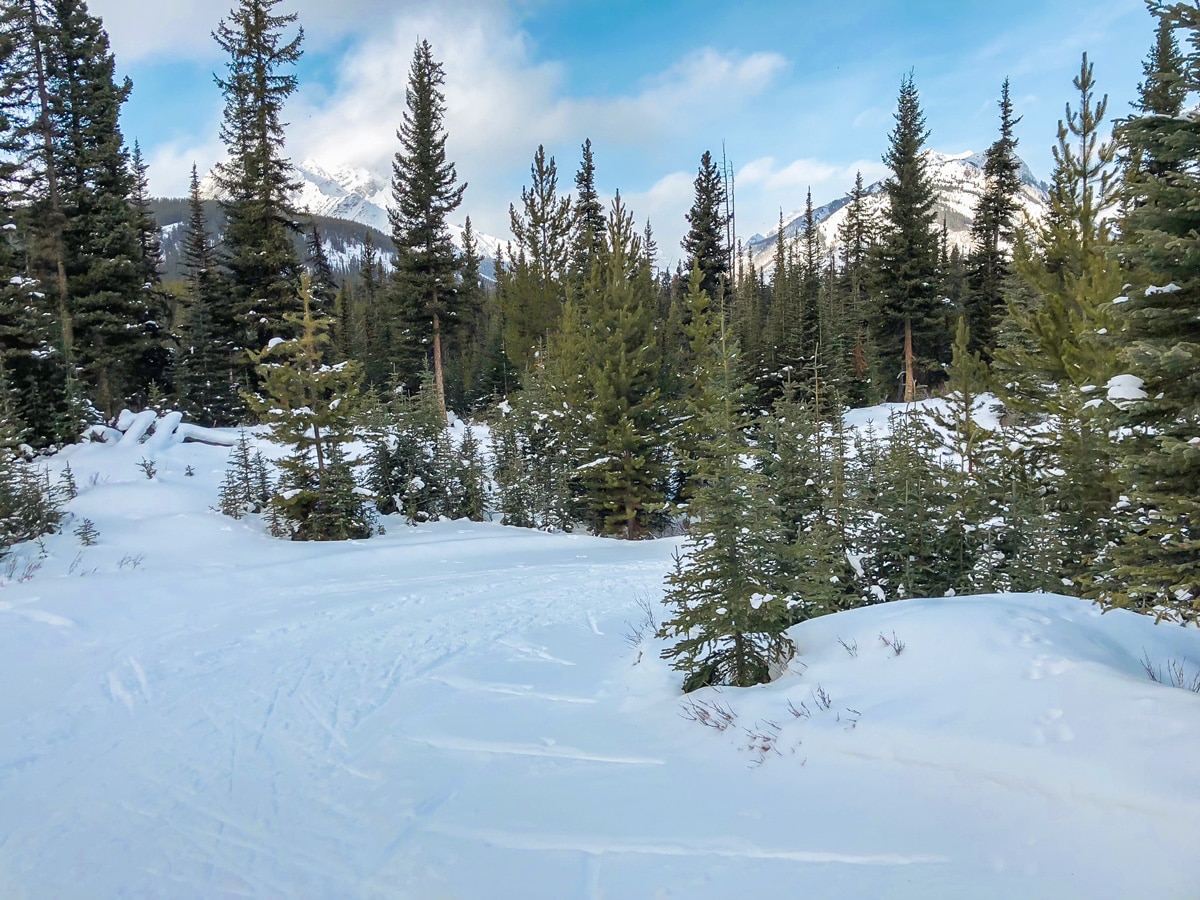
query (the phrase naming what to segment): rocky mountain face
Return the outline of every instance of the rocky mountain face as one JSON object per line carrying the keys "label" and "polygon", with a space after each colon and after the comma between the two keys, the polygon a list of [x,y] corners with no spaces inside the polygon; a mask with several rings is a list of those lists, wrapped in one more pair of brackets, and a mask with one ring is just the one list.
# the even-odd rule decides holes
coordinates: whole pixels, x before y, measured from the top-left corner
{"label": "rocky mountain face", "polygon": [[[984,174],[985,153],[944,154],[928,150],[929,173],[939,195],[936,206],[938,223],[945,221],[950,246],[964,252],[970,249],[970,230],[976,208],[986,186]],[[1018,198],[1019,218],[1031,223],[1040,221],[1048,209],[1048,185],[1038,179],[1022,160],[1020,172],[1022,185]],[[815,209],[814,215],[824,248],[836,251],[838,247],[837,235],[839,227],[845,218],[850,199],[847,195]],[[756,269],[767,274],[774,268],[774,252],[779,229],[775,228],[765,235],[756,235],[746,242]],[[888,201],[880,180],[867,188],[866,209],[877,221],[881,221]],[[784,217],[783,232],[785,239],[794,239],[802,233],[805,214],[802,209]]]}

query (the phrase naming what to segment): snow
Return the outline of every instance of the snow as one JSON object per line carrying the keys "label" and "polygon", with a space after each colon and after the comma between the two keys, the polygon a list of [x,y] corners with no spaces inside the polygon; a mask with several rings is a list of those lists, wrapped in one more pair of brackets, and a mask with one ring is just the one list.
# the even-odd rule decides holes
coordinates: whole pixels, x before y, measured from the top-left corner
{"label": "snow", "polygon": [[[153,442],[157,423],[145,444],[76,444],[49,461],[53,476],[69,462],[80,490],[63,534],[13,549],[0,579],[0,857],[0,897],[247,896],[470,898],[837,896],[1008,898],[1195,896],[1195,835],[1200,827],[1200,694],[1152,681],[1143,668],[1200,676],[1200,633],[1050,594],[900,600],[804,623],[790,631],[799,653],[772,685],[681,694],[639,600],[662,622],[659,600],[678,540],[622,542],[455,521],[412,527],[390,516],[386,535],[357,543],[305,544],[269,539],[256,516],[234,521],[212,511],[229,450],[206,443]],[[70,532],[85,517],[96,523],[98,544],[84,548]],[[148,480],[136,461],[152,452],[158,474]]]}
{"label": "snow", "polygon": [[1178,293],[1183,289],[1173,281],[1167,285],[1163,286],[1150,286],[1145,289],[1145,296],[1152,296],[1162,294]]}
{"label": "snow", "polygon": [[1148,395],[1143,389],[1144,383],[1142,379],[1132,374],[1119,374],[1111,378],[1107,383],[1107,396],[1110,401],[1117,403],[1146,399]]}

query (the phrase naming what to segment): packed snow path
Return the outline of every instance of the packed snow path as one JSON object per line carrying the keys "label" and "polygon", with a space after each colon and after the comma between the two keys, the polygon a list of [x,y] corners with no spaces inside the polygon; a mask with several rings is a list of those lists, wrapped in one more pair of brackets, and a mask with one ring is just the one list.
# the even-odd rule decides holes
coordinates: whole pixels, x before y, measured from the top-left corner
{"label": "packed snow path", "polygon": [[[1087,603],[1055,597],[965,598],[893,604],[807,623],[793,632],[803,655],[783,680],[751,691],[702,691],[684,701],[648,634],[638,646],[625,638],[642,622],[638,599],[658,599],[676,542],[624,543],[455,522],[412,529],[394,520],[383,538],[332,546],[270,540],[255,521],[232,521],[211,511],[227,451],[191,444],[159,449],[154,480],[136,468],[146,447],[86,446],[67,454],[82,489],[71,512],[96,522],[101,543],[84,549],[70,532],[49,538],[40,569],[36,545],[16,549],[0,607],[0,897],[720,898],[733,896],[1044,897],[1191,897],[1196,892],[1195,835],[1200,832],[1200,695],[1150,682],[1139,658],[1193,667],[1200,661],[1200,636],[1130,616],[1098,616]],[[736,719],[724,732],[695,723],[693,699]],[[879,635],[905,642],[898,656]]]}

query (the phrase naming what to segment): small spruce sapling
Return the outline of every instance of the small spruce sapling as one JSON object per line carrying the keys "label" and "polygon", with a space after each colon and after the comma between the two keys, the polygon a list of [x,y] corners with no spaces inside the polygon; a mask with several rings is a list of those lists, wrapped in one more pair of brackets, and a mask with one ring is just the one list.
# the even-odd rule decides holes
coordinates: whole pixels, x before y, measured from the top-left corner
{"label": "small spruce sapling", "polygon": [[75,529],[74,533],[84,547],[96,545],[99,537],[99,533],[93,521],[85,517]]}

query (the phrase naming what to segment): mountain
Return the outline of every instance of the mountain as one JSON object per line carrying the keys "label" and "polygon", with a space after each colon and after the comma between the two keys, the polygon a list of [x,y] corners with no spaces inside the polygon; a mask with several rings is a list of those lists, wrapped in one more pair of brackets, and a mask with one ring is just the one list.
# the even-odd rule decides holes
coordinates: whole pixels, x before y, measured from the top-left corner
{"label": "mountain", "polygon": [[[331,165],[309,158],[296,165],[294,169],[301,185],[291,199],[296,209],[316,218],[324,238],[328,232],[321,220],[333,220],[367,226],[373,230],[372,239],[385,255],[385,264],[389,263],[394,255],[390,238],[391,230],[388,209],[391,193],[390,179],[366,169]],[[482,259],[481,274],[490,279],[494,277],[494,262],[505,240],[475,231],[477,250]],[[353,240],[349,239],[325,246],[330,258],[361,255],[361,248],[356,255]],[[219,200],[221,194],[214,173],[210,171],[201,181],[200,189],[202,197]],[[449,228],[452,241],[459,250],[463,249],[463,225],[450,223]],[[339,268],[344,271],[355,269],[348,261]],[[160,228],[168,224],[160,219]]]}
{"label": "mountain", "polygon": [[[970,232],[975,210],[986,186],[984,173],[985,153],[944,154],[927,150],[928,171],[938,195],[936,210],[938,223],[945,219],[950,246],[964,252],[970,249]],[[1018,197],[1018,217],[1030,222],[1040,222],[1048,209],[1048,185],[1038,179],[1024,162],[1020,161],[1021,188]],[[845,195],[813,211],[823,245],[826,249],[838,249],[837,232],[845,217],[851,196]],[[775,244],[779,230],[777,226],[765,235],[755,235],[746,243],[758,272],[768,273],[773,269]],[[887,202],[883,180],[867,186],[866,209],[877,221],[881,221]],[[785,239],[797,238],[803,231],[804,213],[802,209],[784,217],[783,232]]]}

